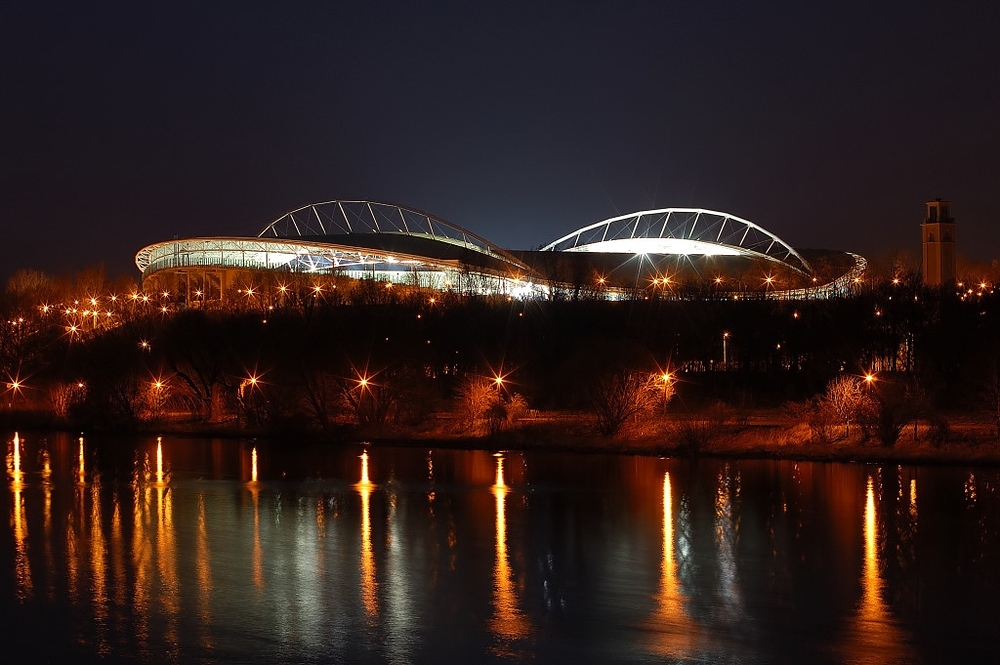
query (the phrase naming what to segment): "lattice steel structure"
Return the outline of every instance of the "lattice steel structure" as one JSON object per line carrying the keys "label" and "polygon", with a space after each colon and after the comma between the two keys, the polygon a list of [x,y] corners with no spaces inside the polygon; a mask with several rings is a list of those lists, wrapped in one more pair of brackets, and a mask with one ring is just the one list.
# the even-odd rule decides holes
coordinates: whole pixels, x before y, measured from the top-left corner
{"label": "lattice steel structure", "polygon": [[719,256],[724,255],[753,257],[784,264],[802,275],[809,275],[812,271],[807,261],[793,248],[774,234],[754,223],[727,213],[697,208],[664,208],[638,212],[609,219],[581,228],[545,246],[542,250],[636,254],[667,254]]}
{"label": "lattice steel structure", "polygon": [[268,225],[258,234],[260,238],[290,238],[313,239],[362,234],[400,236],[442,243],[480,254],[522,271],[527,268],[507,252],[485,239],[465,229],[424,212],[389,203],[362,200],[358,201],[335,200],[322,203],[311,204],[287,213]]}
{"label": "lattice steel structure", "polygon": [[326,272],[331,270],[378,266],[390,269],[405,267],[420,269],[458,270],[470,265],[492,274],[526,274],[527,267],[509,253],[472,232],[425,213],[393,204],[371,201],[335,201],[307,205],[287,213],[269,224],[254,238],[227,237],[195,238],[160,242],[144,248],[136,255],[136,264],[144,275],[163,269],[205,266],[257,269],[286,269],[297,272]]}

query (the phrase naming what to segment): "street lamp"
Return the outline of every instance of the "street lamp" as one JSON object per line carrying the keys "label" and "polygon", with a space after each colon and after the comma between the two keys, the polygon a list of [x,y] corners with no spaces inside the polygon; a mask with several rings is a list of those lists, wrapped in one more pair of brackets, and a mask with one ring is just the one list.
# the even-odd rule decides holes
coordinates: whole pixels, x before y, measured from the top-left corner
{"label": "street lamp", "polygon": [[11,377],[8,375],[9,380],[6,384],[7,390],[10,394],[9,408],[13,408],[13,403],[18,395],[22,391],[23,383],[19,376]]}
{"label": "street lamp", "polygon": [[663,384],[663,409],[664,415],[666,412],[667,404],[669,397],[668,391],[669,391],[671,379],[671,374],[668,372],[664,372],[661,377]]}
{"label": "street lamp", "polygon": [[157,418],[160,417],[164,401],[164,397],[163,392],[166,387],[166,383],[161,378],[157,377],[151,384],[153,391],[153,416]]}

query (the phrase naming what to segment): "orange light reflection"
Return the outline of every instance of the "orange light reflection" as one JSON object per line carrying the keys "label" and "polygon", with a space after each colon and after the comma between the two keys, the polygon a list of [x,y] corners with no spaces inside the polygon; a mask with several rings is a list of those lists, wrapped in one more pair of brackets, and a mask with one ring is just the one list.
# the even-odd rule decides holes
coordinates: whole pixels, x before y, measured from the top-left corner
{"label": "orange light reflection", "polygon": [[14,571],[16,587],[16,597],[21,601],[29,599],[32,595],[33,589],[32,574],[28,552],[28,530],[26,508],[22,490],[19,450],[20,443],[19,436],[15,432],[14,441],[12,479],[13,500],[11,521],[15,543],[15,552]]}
{"label": "orange light reflection", "polygon": [[18,433],[15,431],[13,442],[12,465],[12,479],[15,484],[20,484],[22,477],[20,466],[20,441]]}
{"label": "orange light reflection", "polygon": [[880,564],[878,546],[878,532],[880,525],[877,518],[875,497],[876,493],[875,482],[870,475],[867,484],[863,531],[864,539],[864,555],[861,582],[862,592],[857,611],[850,625],[849,639],[845,645],[847,660],[856,661],[862,658],[869,663],[884,663],[907,662],[908,658],[905,636],[896,624],[889,606],[883,599],[884,581],[880,574]]}
{"label": "orange light reflection", "polygon": [[85,466],[84,445],[84,441],[83,437],[79,437],[79,444],[78,467],[78,480],[79,484],[84,485],[85,483]]}
{"label": "orange light reflection", "polygon": [[263,560],[260,533],[259,504],[259,489],[254,485],[251,490],[254,513],[254,529],[252,555],[253,575],[254,583],[258,590],[262,590],[264,586],[263,569]]}
{"label": "orange light reflection", "polygon": [[159,484],[163,483],[164,478],[163,469],[162,439],[163,437],[157,437],[156,462],[156,482]]}
{"label": "orange light reflection", "polygon": [[493,649],[496,654],[502,656],[514,655],[511,649],[511,642],[526,637],[529,629],[528,621],[519,608],[517,591],[514,583],[506,545],[506,523],[505,500],[508,489],[505,484],[503,466],[504,458],[500,455],[496,455],[496,482],[492,489],[496,500],[496,548],[494,574],[494,613],[490,623],[490,628],[497,640]]}
{"label": "orange light reflection", "polygon": [[[156,535],[158,572],[161,593],[160,603],[166,619],[165,634],[165,641],[175,649],[178,644],[178,628],[180,604],[178,577],[176,567],[176,551],[172,504],[173,493],[168,485],[158,480],[156,489],[157,495],[157,531]],[[162,477],[162,457],[158,455],[158,479]],[[167,653],[172,657],[176,658],[176,653]],[[158,453],[161,448],[158,442]]]}
{"label": "orange light reflection", "polygon": [[699,629],[691,620],[685,610],[686,599],[680,586],[677,574],[677,564],[675,560],[672,491],[670,473],[665,471],[663,486],[663,556],[661,566],[661,579],[659,591],[656,598],[657,607],[650,619],[653,636],[653,651],[661,657],[678,658],[682,659],[685,655],[693,653],[699,639]]}
{"label": "orange light reflection", "polygon": [[376,572],[371,534],[370,497],[373,487],[369,479],[368,466],[368,454],[365,450],[360,457],[362,463],[361,470],[361,477],[357,487],[360,494],[362,506],[361,533],[361,557],[360,561],[361,573],[361,590],[362,602],[369,617],[376,618],[378,613],[378,606]]}

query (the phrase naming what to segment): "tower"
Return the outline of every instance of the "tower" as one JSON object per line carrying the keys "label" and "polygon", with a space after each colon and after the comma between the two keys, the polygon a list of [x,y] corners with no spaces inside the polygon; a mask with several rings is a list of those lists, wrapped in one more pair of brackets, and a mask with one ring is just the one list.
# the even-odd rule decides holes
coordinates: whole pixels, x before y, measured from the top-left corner
{"label": "tower", "polygon": [[924,285],[938,286],[954,281],[956,277],[956,223],[950,215],[950,202],[939,198],[926,203],[926,220],[921,224],[922,234],[922,260]]}

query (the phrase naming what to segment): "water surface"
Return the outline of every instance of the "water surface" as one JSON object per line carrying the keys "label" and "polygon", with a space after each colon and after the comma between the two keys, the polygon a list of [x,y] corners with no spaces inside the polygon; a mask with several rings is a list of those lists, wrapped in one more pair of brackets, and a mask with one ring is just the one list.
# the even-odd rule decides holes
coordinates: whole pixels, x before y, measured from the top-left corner
{"label": "water surface", "polygon": [[107,438],[30,434],[18,439],[6,432],[7,474],[0,506],[9,523],[0,536],[0,584],[5,652],[34,660],[178,662],[719,662],[746,663],[806,662],[929,663],[994,658],[1000,531],[996,469],[751,461],[657,459],[649,457],[277,444],[163,437]]}

